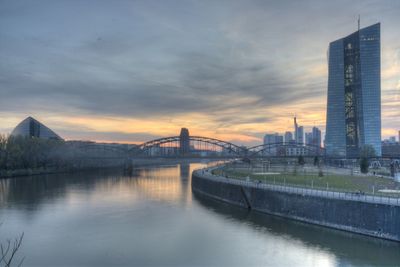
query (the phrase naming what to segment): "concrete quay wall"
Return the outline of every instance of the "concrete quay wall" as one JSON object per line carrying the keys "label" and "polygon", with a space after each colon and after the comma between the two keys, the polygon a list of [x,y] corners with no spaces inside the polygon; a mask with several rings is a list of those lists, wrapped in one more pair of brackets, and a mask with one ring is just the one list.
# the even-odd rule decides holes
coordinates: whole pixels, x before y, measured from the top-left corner
{"label": "concrete quay wall", "polygon": [[394,199],[389,199],[347,196],[343,193],[333,192],[322,192],[319,190],[295,188],[262,184],[254,182],[249,182],[212,175],[209,170],[198,170],[193,172],[192,177],[192,188],[193,192],[199,194],[235,205],[265,213],[314,224],[366,235],[400,242],[400,204],[398,200]]}

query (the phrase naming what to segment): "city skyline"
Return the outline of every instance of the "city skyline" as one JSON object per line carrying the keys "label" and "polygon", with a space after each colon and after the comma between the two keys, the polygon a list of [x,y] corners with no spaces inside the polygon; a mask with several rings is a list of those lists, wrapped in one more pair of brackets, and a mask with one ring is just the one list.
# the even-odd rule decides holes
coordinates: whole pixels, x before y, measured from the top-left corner
{"label": "city skyline", "polygon": [[0,266],[299,266],[397,266],[400,262],[400,50],[400,0],[113,0],[0,0]]}
{"label": "city skyline", "polygon": [[[400,88],[400,39],[396,33],[400,20],[396,11],[400,8],[397,1],[356,1],[346,5],[346,10],[342,10],[343,3],[323,3],[308,1],[301,3],[248,3],[234,2],[225,8],[223,2],[172,2],[168,4],[122,1],[117,4],[99,2],[93,7],[93,2],[77,3],[43,1],[35,4],[27,2],[23,5],[10,1],[3,1],[0,5],[0,35],[2,39],[0,46],[0,106],[0,133],[9,133],[25,117],[32,116],[45,123],[66,139],[89,139],[99,141],[138,143],[158,137],[174,135],[184,126],[194,134],[213,137],[244,144],[260,144],[265,133],[270,132],[282,133],[292,129],[292,118],[295,113],[307,132],[315,125],[325,133],[327,78],[327,46],[329,42],[356,30],[358,14],[361,14],[361,27],[381,21],[382,32],[382,140],[397,134],[400,127],[400,112],[397,108]],[[336,10],[344,11],[337,16],[327,16]],[[91,8],[97,9],[96,15],[91,15]],[[99,13],[104,15],[100,21],[96,17]]]}

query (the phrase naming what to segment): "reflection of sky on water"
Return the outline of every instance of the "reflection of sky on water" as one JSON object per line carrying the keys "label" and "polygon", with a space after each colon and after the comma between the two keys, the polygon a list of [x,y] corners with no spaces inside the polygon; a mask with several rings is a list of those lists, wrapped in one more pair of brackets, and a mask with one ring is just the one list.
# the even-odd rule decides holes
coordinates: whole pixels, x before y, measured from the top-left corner
{"label": "reflection of sky on water", "polygon": [[0,180],[0,218],[4,223],[0,230],[0,239],[15,236],[24,231],[25,237],[21,255],[27,257],[24,266],[53,266],[58,264],[91,266],[114,265],[183,265],[246,266],[257,265],[280,266],[356,266],[385,264],[390,266],[400,261],[400,247],[394,243],[295,222],[264,215],[201,198],[192,196],[190,183],[192,170],[205,165],[197,163],[154,167],[140,167],[130,175],[125,175],[118,171],[52,175],[4,180]]}

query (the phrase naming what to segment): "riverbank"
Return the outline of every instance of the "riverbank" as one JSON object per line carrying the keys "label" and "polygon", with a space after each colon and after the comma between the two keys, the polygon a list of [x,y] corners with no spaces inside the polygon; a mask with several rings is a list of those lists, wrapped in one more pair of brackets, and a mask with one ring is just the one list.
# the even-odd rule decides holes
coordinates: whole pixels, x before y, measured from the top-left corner
{"label": "riverbank", "polygon": [[220,176],[244,180],[248,179],[265,183],[274,184],[279,184],[300,187],[353,193],[357,192],[361,194],[377,195],[397,197],[400,197],[400,183],[394,180],[393,177],[384,177],[372,174],[373,172],[366,174],[358,173],[348,169],[342,168],[336,168],[324,165],[320,166],[310,165],[312,164],[298,165],[274,164],[267,164],[260,162],[251,165],[238,162],[231,162],[220,167],[220,168],[213,170],[213,173]]}
{"label": "riverbank", "polygon": [[218,176],[211,173],[212,169],[195,170],[192,175],[192,189],[194,193],[202,195],[245,208],[269,214],[318,225],[400,242],[400,198],[377,197],[358,194],[352,194],[290,186],[267,184],[250,180],[246,181]]}
{"label": "riverbank", "polygon": [[[73,166],[65,168],[50,168],[30,169],[8,170],[0,170],[0,179],[17,178],[21,178],[30,176],[50,174],[66,173],[70,173],[86,171],[91,171],[99,169],[115,169],[117,168],[124,169],[127,167],[127,163],[125,159],[102,159],[97,159],[85,162],[81,162]],[[215,159],[201,158],[136,158],[131,160],[131,168],[134,168],[138,166],[148,166],[156,164],[161,166],[165,165],[183,163],[197,163],[215,161],[220,161]]]}

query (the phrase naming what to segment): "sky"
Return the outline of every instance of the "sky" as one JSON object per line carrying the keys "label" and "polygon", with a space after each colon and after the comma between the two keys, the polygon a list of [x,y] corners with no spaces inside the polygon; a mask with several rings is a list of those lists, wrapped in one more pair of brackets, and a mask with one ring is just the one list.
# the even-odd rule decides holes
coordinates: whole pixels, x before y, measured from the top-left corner
{"label": "sky", "polygon": [[327,92],[327,49],[330,42],[343,37],[357,30],[357,17],[361,15],[361,28],[381,22],[382,138],[398,134],[400,127],[400,34],[400,0],[367,1],[323,1],[319,0],[285,1],[188,0],[184,1],[86,0],[0,0],[0,133],[7,134],[25,117],[32,116],[52,129],[65,139],[133,143],[141,143],[155,138],[178,135],[181,127],[187,127],[192,135],[218,138],[239,144],[250,145],[260,144],[265,133],[293,131],[293,115],[297,116],[299,124],[309,131],[314,125],[325,131]]}

